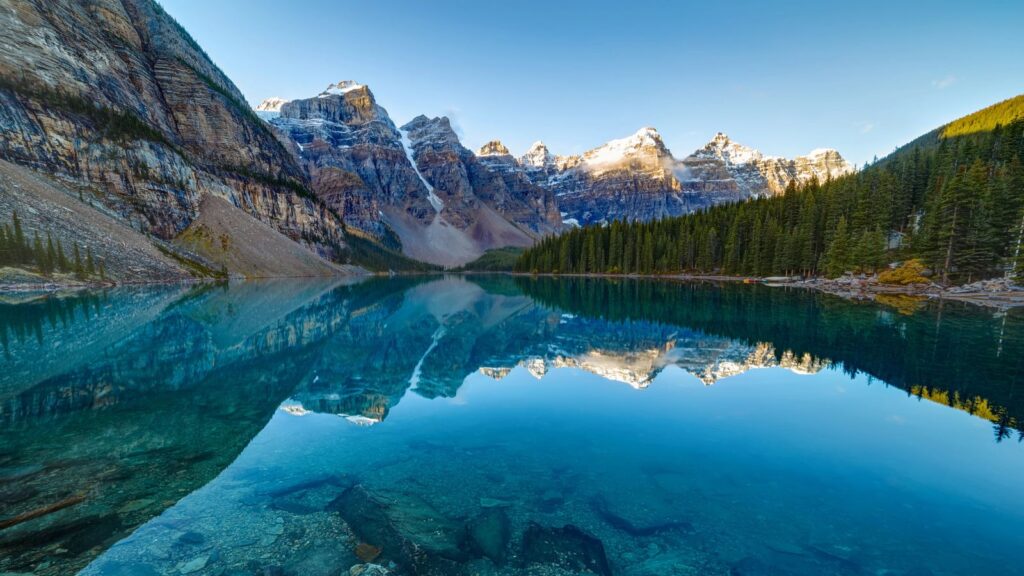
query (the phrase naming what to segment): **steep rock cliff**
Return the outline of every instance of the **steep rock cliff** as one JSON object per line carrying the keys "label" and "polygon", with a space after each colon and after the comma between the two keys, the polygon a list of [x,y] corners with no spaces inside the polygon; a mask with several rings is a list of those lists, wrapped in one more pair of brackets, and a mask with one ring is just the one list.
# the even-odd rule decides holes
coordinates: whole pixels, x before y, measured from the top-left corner
{"label": "steep rock cliff", "polygon": [[239,91],[174,20],[151,0],[48,1],[0,0],[0,157],[51,174],[84,191],[94,201],[103,204],[136,229],[166,240],[175,237],[196,218],[204,194],[217,195],[291,238],[328,256],[344,242],[340,222],[307,191],[303,171],[267,126],[248,107]]}
{"label": "steep rock cliff", "polygon": [[483,160],[461,145],[447,119],[419,117],[398,129],[367,87],[349,80],[331,85],[316,97],[283,102],[273,98],[258,106],[259,113],[285,138],[287,146],[293,149],[317,196],[343,218],[346,224],[367,233],[417,259],[444,265],[459,265],[477,257],[487,249],[505,246],[528,246],[541,236],[561,230],[560,216],[551,193],[533,183],[521,170],[505,172],[499,164]]}

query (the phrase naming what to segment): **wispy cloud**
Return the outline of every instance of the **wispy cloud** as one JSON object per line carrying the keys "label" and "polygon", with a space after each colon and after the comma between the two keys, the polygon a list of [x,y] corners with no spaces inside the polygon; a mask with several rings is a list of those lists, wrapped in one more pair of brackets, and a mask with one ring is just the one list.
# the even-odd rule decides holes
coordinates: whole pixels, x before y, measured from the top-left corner
{"label": "wispy cloud", "polygon": [[932,86],[938,89],[944,89],[954,84],[958,81],[957,77],[953,75],[947,75],[946,77],[936,80],[932,80]]}
{"label": "wispy cloud", "polygon": [[453,130],[464,144],[466,136],[460,121],[461,109],[455,106],[451,106],[444,111],[444,115],[448,118]]}
{"label": "wispy cloud", "polygon": [[858,124],[860,134],[866,134],[872,132],[877,126],[877,124],[873,122],[862,122]]}

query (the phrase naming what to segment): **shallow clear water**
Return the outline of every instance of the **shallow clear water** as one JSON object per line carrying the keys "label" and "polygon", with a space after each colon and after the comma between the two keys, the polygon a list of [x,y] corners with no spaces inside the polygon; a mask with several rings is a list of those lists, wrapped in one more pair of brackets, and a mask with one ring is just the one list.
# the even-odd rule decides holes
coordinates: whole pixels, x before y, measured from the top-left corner
{"label": "shallow clear water", "polygon": [[484,277],[378,280],[343,286],[310,282],[254,283],[220,287],[131,290],[0,304],[4,351],[0,382],[0,530],[0,571],[47,574],[342,574],[370,560],[396,574],[760,574],[912,575],[1024,573],[1024,445],[1020,431],[1024,396],[1024,314],[987,311],[961,304],[916,302],[852,303],[813,293],[751,286],[591,280],[538,280]]}

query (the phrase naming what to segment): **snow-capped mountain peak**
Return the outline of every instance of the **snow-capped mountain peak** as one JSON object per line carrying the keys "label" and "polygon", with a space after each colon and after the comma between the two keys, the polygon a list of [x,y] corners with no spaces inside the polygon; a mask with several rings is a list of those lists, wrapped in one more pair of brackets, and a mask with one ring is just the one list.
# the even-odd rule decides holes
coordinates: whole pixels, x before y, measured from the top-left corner
{"label": "snow-capped mountain peak", "polygon": [[556,160],[555,156],[551,154],[547,146],[541,141],[536,141],[531,146],[527,152],[519,158],[519,162],[524,166],[534,168],[543,168],[554,165]]}
{"label": "snow-capped mountain peak", "polygon": [[601,146],[583,154],[582,159],[585,164],[592,167],[598,167],[617,164],[627,159],[651,152],[659,156],[671,156],[659,134],[654,127],[643,127],[630,136],[620,139],[612,140]]}
{"label": "snow-capped mountain peak", "polygon": [[829,148],[818,148],[811,151],[807,154],[803,156],[807,158],[812,158],[829,155],[838,153],[835,149]]}
{"label": "snow-capped mountain peak", "polygon": [[763,154],[757,150],[732,141],[725,133],[719,132],[703,148],[696,151],[693,156],[704,157],[712,157],[724,161],[727,165],[744,164],[759,161],[765,158]]}
{"label": "snow-capped mountain peak", "polygon": [[271,97],[262,101],[255,109],[256,111],[280,112],[281,106],[288,101],[280,97]]}
{"label": "snow-capped mountain peak", "polygon": [[324,97],[332,95],[342,95],[355,90],[365,88],[365,85],[357,83],[356,81],[350,80],[343,80],[334,84],[330,84],[320,95],[320,97]]}

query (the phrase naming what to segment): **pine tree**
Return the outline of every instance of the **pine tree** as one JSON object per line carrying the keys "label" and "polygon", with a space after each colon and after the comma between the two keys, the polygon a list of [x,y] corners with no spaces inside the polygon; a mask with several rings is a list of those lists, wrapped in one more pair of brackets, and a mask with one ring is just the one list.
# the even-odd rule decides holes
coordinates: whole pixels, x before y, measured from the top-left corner
{"label": "pine tree", "polygon": [[28,246],[22,228],[20,220],[15,210],[12,217],[13,223],[13,262],[19,264],[25,263],[28,258]]}
{"label": "pine tree", "polygon": [[41,239],[37,230],[34,234],[32,246],[32,259],[39,270],[43,273],[47,273],[46,260],[46,256]]}
{"label": "pine tree", "polygon": [[95,265],[90,247],[87,247],[87,251],[86,260],[85,270],[88,276],[92,276],[96,274]]}
{"label": "pine tree", "polygon": [[51,233],[47,232],[47,243],[46,252],[47,268],[48,272],[53,272],[58,265],[58,259]]}
{"label": "pine tree", "polygon": [[85,271],[79,247],[77,243],[74,244],[73,254],[74,266],[73,271],[76,278],[81,279],[85,279]]}
{"label": "pine tree", "polygon": [[57,244],[57,268],[62,272],[69,272],[69,263],[62,246],[61,240],[58,237]]}
{"label": "pine tree", "polygon": [[8,242],[8,235],[6,230],[6,226],[0,226],[0,266],[6,265],[9,261],[11,249]]}
{"label": "pine tree", "polygon": [[826,256],[826,272],[829,277],[838,277],[847,271],[850,256],[849,249],[849,234],[847,222],[845,216],[840,218],[835,232],[834,237]]}

